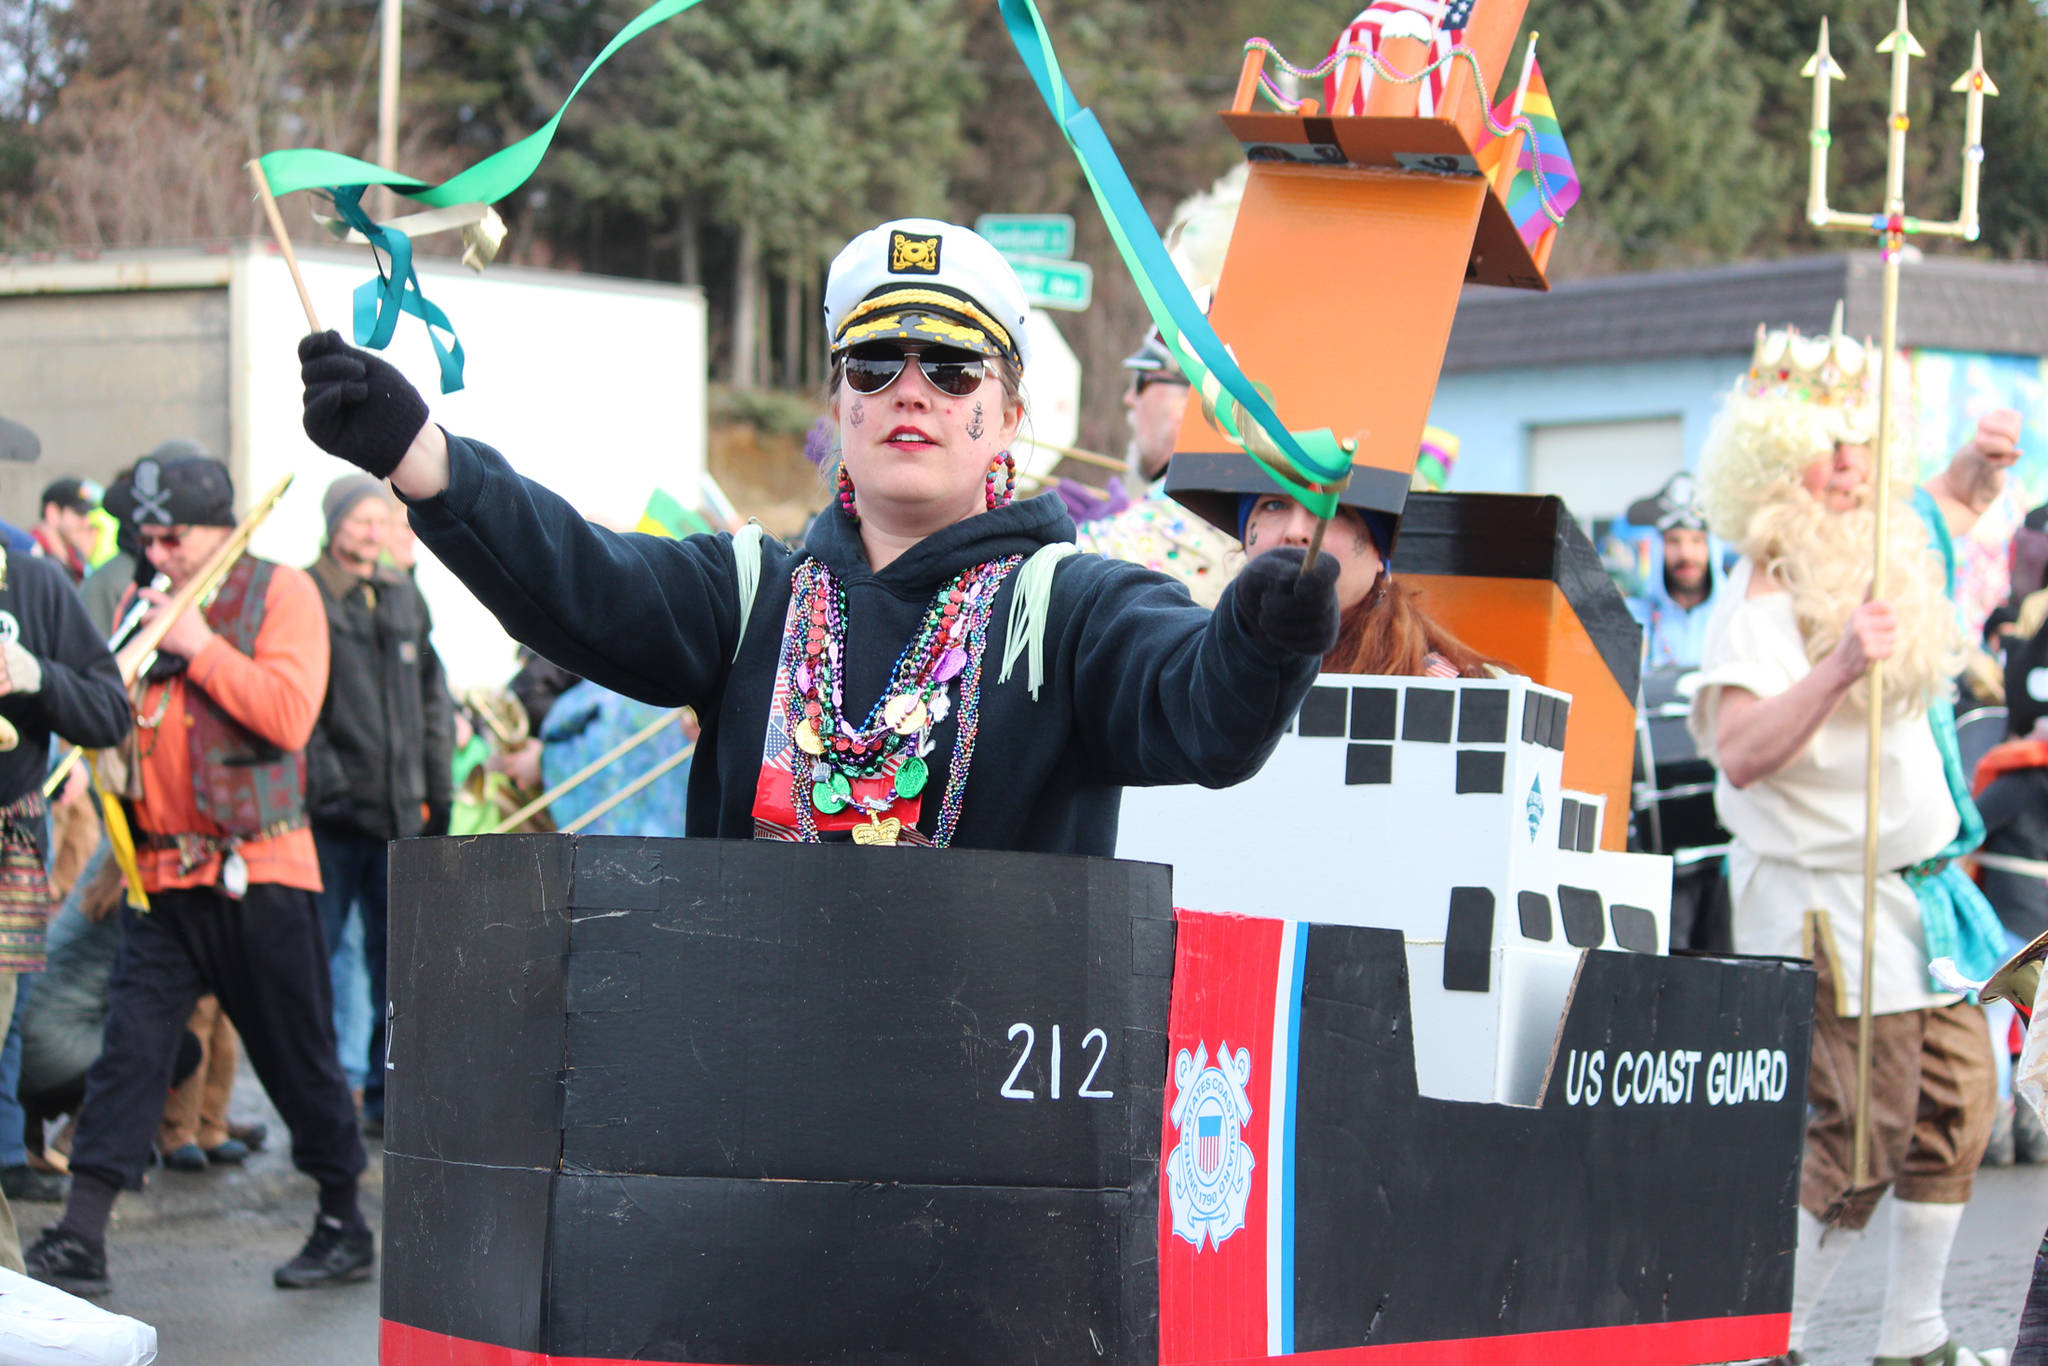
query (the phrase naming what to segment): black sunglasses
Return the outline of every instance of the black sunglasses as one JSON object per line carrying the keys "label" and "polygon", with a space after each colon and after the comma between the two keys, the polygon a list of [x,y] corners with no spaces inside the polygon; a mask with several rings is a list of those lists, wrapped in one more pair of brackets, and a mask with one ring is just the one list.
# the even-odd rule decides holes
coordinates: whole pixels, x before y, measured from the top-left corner
{"label": "black sunglasses", "polygon": [[1149,386],[1160,384],[1165,384],[1185,388],[1191,387],[1186,379],[1176,374],[1169,374],[1159,371],[1138,371],[1133,374],[1129,391],[1135,396],[1141,396]]}
{"label": "black sunglasses", "polygon": [[138,530],[137,536],[145,548],[154,546],[169,551],[175,551],[180,547],[184,538],[183,530],[172,529],[151,534],[145,530]]}
{"label": "black sunglasses", "polygon": [[854,392],[864,395],[878,394],[889,387],[902,373],[908,360],[914,356],[927,382],[942,393],[964,398],[978,389],[987,373],[984,357],[948,346],[911,350],[888,343],[867,343],[849,350],[843,360],[843,371],[847,384]]}

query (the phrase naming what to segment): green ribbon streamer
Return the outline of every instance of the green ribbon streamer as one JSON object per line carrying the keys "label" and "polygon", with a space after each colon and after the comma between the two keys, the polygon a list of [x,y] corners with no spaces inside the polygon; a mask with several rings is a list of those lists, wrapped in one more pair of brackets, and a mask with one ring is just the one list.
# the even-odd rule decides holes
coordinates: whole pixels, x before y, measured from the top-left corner
{"label": "green ribbon streamer", "polygon": [[1320,517],[1334,516],[1337,494],[1310,488],[1307,484],[1341,485],[1350,476],[1352,455],[1328,429],[1293,433],[1283,425],[1267,399],[1244,374],[1193,299],[1092,111],[1082,107],[1060,71],[1057,56],[1033,0],[998,0],[1005,27],[1054,118],[1078,160],[1118,250],[1153,319],[1193,386],[1206,398],[1224,432],[1282,488]]}
{"label": "green ribbon streamer", "polygon": [[[358,289],[353,299],[355,344],[381,349],[388,345],[401,312],[411,312],[426,324],[440,367],[442,393],[463,388],[463,350],[444,312],[425,298],[412,265],[410,238],[371,223],[358,207],[361,194],[369,185],[383,185],[428,207],[497,202],[526,182],[539,166],[571,101],[596,71],[618,50],[648,29],[694,6],[700,0],[657,0],[620,30],[584,71],[557,111],[541,128],[435,186],[363,160],[319,149],[284,149],[263,154],[259,159],[274,196],[310,189],[328,190],[344,218],[390,258],[392,267]],[[435,328],[446,330],[450,340],[445,346]]]}
{"label": "green ribbon streamer", "polygon": [[700,0],[657,0],[620,30],[583,72],[560,108],[542,127],[436,186],[427,186],[419,180],[359,159],[319,149],[287,149],[266,153],[259,159],[275,196],[300,190],[353,185],[385,185],[426,206],[437,207],[476,202],[495,203],[522,185],[539,166],[571,101],[596,71],[621,48],[648,29],[693,7]]}
{"label": "green ribbon streamer", "polygon": [[[1083,108],[1060,72],[1057,56],[1032,0],[999,0],[1006,29],[1081,166],[1114,242],[1154,321],[1195,389],[1203,395],[1224,432],[1282,488],[1319,516],[1334,516],[1337,494],[1307,485],[1342,485],[1351,474],[1352,456],[1328,429],[1294,433],[1285,427],[1260,389],[1245,376],[1189,293],[1092,111]],[[656,0],[617,33],[585,70],[554,115],[540,128],[436,186],[354,157],[317,149],[281,149],[259,159],[275,196],[313,188],[344,192],[381,184],[427,207],[496,202],[526,183],[542,160],[569,105],[592,75],[619,49],[653,26],[692,8],[700,0]],[[409,311],[446,327],[445,315],[430,319],[409,269],[388,272],[359,292],[355,319],[358,344],[389,336],[398,311]],[[442,353],[444,391],[460,384],[459,348],[451,384],[449,355]],[[365,309],[364,291],[375,290],[375,309]]]}

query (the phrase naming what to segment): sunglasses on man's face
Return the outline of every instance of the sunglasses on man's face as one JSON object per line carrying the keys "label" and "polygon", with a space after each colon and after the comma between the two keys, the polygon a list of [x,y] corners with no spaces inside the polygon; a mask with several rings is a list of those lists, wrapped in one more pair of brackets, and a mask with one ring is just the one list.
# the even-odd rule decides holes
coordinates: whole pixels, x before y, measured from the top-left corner
{"label": "sunglasses on man's face", "polygon": [[137,533],[145,550],[153,547],[159,547],[167,551],[174,551],[180,548],[185,535],[183,529],[168,529],[153,533],[146,530]]}
{"label": "sunglasses on man's face", "polygon": [[1130,391],[1134,397],[1143,395],[1148,387],[1164,384],[1184,388],[1190,387],[1187,381],[1179,376],[1156,371],[1141,371],[1135,373],[1131,381]]}
{"label": "sunglasses on man's face", "polygon": [[945,347],[911,349],[884,343],[869,343],[851,349],[844,358],[843,371],[847,384],[854,392],[864,395],[878,394],[889,387],[902,373],[908,361],[914,357],[927,382],[940,392],[957,397],[964,397],[978,390],[986,373],[985,358],[960,349]]}

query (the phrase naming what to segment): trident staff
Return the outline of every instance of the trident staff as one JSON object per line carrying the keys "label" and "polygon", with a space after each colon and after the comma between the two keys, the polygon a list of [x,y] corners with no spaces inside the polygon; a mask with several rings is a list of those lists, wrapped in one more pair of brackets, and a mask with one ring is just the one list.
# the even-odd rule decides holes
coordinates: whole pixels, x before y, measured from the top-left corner
{"label": "trident staff", "polygon": [[[1944,222],[1909,217],[1905,212],[1904,179],[1911,58],[1927,55],[1910,33],[1905,0],[1899,0],[1895,28],[1876,47],[1891,58],[1885,203],[1877,214],[1857,214],[1830,208],[1826,190],[1827,157],[1831,141],[1829,102],[1830,82],[1845,78],[1829,51],[1827,22],[1823,19],[1817,48],[1800,73],[1814,82],[1808,218],[1816,229],[1876,233],[1882,240],[1883,278],[1874,479],[1881,490],[1891,468],[1893,425],[1889,418],[1895,371],[1901,255],[1907,234],[1931,234],[1975,241],[1980,233],[1977,215],[1979,177],[1984,153],[1981,143],[1982,99],[1999,93],[1983,67],[1981,32],[1975,40],[1971,67],[1950,89],[1966,94],[1966,143],[1958,218]],[[1880,817],[1880,739],[1884,714],[1884,666],[1880,659],[1869,670],[1870,687],[1863,895],[1862,981],[1869,984],[1874,968]],[[1862,995],[1858,1034],[1857,1105],[1853,1142],[1854,1180],[1861,1185],[1869,1177],[1869,1120],[1873,1042],[1872,992]],[[1882,596],[1888,581],[1888,498],[1875,499],[1872,593]]]}

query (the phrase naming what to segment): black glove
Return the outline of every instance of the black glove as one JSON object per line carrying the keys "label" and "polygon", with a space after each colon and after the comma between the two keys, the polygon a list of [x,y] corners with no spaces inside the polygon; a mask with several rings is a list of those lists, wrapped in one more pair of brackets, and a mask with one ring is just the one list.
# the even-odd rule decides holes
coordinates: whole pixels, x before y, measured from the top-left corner
{"label": "black glove", "polygon": [[452,818],[452,803],[445,802],[428,802],[426,806],[425,821],[420,834],[424,837],[435,837],[446,836],[450,830]]}
{"label": "black glove", "polygon": [[298,345],[304,391],[303,428],[316,445],[380,478],[389,478],[428,419],[428,406],[411,384],[390,364],[373,354],[346,345],[335,331],[306,335]]}
{"label": "black glove", "polygon": [[1257,641],[1286,652],[1320,657],[1333,648],[1338,638],[1340,615],[1335,588],[1341,566],[1331,554],[1321,552],[1305,578],[1301,574],[1305,550],[1283,546],[1253,557],[1232,583],[1239,620]]}

